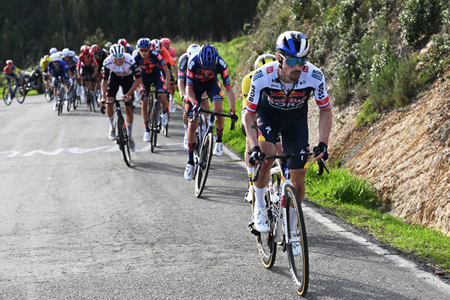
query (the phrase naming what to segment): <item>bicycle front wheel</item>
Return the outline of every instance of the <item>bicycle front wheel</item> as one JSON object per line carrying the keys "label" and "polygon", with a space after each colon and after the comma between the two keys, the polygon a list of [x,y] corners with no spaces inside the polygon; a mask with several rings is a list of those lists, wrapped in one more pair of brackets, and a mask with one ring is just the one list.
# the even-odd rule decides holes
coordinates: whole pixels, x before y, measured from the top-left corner
{"label": "bicycle front wheel", "polygon": [[6,105],[9,106],[12,102],[13,101],[9,101],[8,98],[8,88],[6,85],[3,90],[3,99]]}
{"label": "bicycle front wheel", "polygon": [[286,216],[286,245],[291,272],[296,290],[299,295],[303,296],[306,294],[309,282],[309,256],[308,251],[306,229],[303,215],[300,201],[293,185],[288,183],[285,188],[286,210],[285,218]]}
{"label": "bicycle front wheel", "polygon": [[[256,236],[256,242],[259,255],[264,266],[268,269],[272,268],[275,262],[276,256],[276,247],[277,245],[274,240],[274,225],[272,211],[272,206],[270,202],[270,195],[268,191],[265,196],[266,207],[268,208],[268,219],[269,223],[270,231],[266,233],[262,233],[258,232]],[[254,209],[255,197],[254,192],[253,190],[252,213]],[[280,222],[277,226],[283,226]]]}
{"label": "bicycle front wheel", "polygon": [[130,167],[131,165],[131,159],[129,141],[126,127],[125,127],[123,118],[118,118],[118,120],[116,126],[116,130],[118,130],[119,143],[119,147],[122,153],[123,158],[127,166]]}
{"label": "bicycle front wheel", "polygon": [[63,111],[63,101],[60,99],[59,98],[58,105],[58,116],[61,116]]}
{"label": "bicycle front wheel", "polygon": [[151,148],[151,152],[153,153],[157,143],[157,136],[159,128],[158,127],[159,123],[158,122],[158,118],[159,112],[157,108],[154,108],[151,110],[150,121],[151,126],[150,131],[151,136],[150,138]]}
{"label": "bicycle front wheel", "polygon": [[204,189],[208,174],[210,166],[212,156],[213,148],[213,133],[208,133],[204,138],[204,140],[200,147],[196,173],[195,180],[195,196],[200,197]]}
{"label": "bicycle front wheel", "polygon": [[47,101],[50,102],[52,101],[54,97],[53,92],[54,91],[50,88],[48,89],[46,89],[44,94]]}
{"label": "bicycle front wheel", "polygon": [[26,97],[26,95],[28,91],[21,85],[17,87],[16,91],[15,96],[18,102],[21,104],[23,103]]}

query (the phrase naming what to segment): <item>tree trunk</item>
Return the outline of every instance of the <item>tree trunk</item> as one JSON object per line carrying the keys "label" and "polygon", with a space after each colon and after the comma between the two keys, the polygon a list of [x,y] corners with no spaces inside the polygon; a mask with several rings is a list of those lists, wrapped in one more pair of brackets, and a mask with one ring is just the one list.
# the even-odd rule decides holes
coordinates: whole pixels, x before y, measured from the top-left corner
{"label": "tree trunk", "polygon": [[66,47],[66,42],[65,29],[65,25],[64,12],[63,7],[62,0],[60,0],[60,9],[62,20],[62,27],[63,37],[64,47]]}

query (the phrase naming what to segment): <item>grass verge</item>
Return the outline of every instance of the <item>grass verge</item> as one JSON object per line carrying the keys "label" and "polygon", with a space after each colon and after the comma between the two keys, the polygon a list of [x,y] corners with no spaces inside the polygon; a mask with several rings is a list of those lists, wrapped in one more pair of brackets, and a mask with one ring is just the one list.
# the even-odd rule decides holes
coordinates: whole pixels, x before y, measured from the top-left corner
{"label": "grass verge", "polygon": [[325,174],[320,177],[315,174],[319,167],[315,164],[308,169],[306,180],[306,192],[309,201],[316,203],[332,212],[345,221],[364,230],[386,244],[390,245],[406,254],[411,255],[423,261],[429,266],[434,267],[439,275],[450,275],[450,238],[437,230],[432,230],[419,225],[412,225],[381,211],[376,208],[376,191],[368,181],[352,174],[344,169],[331,169],[329,174]]}

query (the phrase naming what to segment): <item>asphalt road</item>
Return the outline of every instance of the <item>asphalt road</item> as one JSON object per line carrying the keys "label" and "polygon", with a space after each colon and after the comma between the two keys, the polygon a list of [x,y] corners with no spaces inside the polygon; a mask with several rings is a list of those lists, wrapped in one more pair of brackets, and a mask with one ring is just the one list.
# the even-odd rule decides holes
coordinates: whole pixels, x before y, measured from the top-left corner
{"label": "asphalt road", "polygon": [[[251,208],[243,199],[247,184],[244,166],[230,150],[221,157],[214,157],[206,188],[201,198],[194,197],[194,182],[184,181],[183,174],[188,155],[182,145],[183,131],[181,106],[171,116],[168,138],[159,136],[160,145],[153,154],[149,150],[149,144],[142,142],[143,128],[140,112],[136,109],[134,133],[138,151],[132,153],[132,168],[127,168],[116,145],[108,139],[108,120],[102,114],[89,112],[84,103],[75,111],[65,112],[60,117],[42,96],[28,97],[22,105],[15,102],[7,107],[0,102],[1,127],[0,162],[0,299],[298,299],[289,272],[285,253],[279,251],[275,266],[267,271],[260,262],[254,238],[246,229],[251,217]],[[304,207],[306,219],[310,257],[310,285],[306,299],[450,299],[450,287],[435,276],[408,260],[311,204],[306,203]]]}

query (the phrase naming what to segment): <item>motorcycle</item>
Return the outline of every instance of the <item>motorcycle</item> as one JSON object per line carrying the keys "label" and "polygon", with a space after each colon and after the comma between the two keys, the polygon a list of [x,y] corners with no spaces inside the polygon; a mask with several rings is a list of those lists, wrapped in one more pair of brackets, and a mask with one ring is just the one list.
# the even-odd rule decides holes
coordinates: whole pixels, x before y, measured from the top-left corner
{"label": "motorcycle", "polygon": [[24,88],[29,91],[33,89],[37,90],[38,94],[42,94],[45,90],[42,73],[41,69],[39,65],[37,65],[35,69],[31,73],[29,72],[23,72]]}

